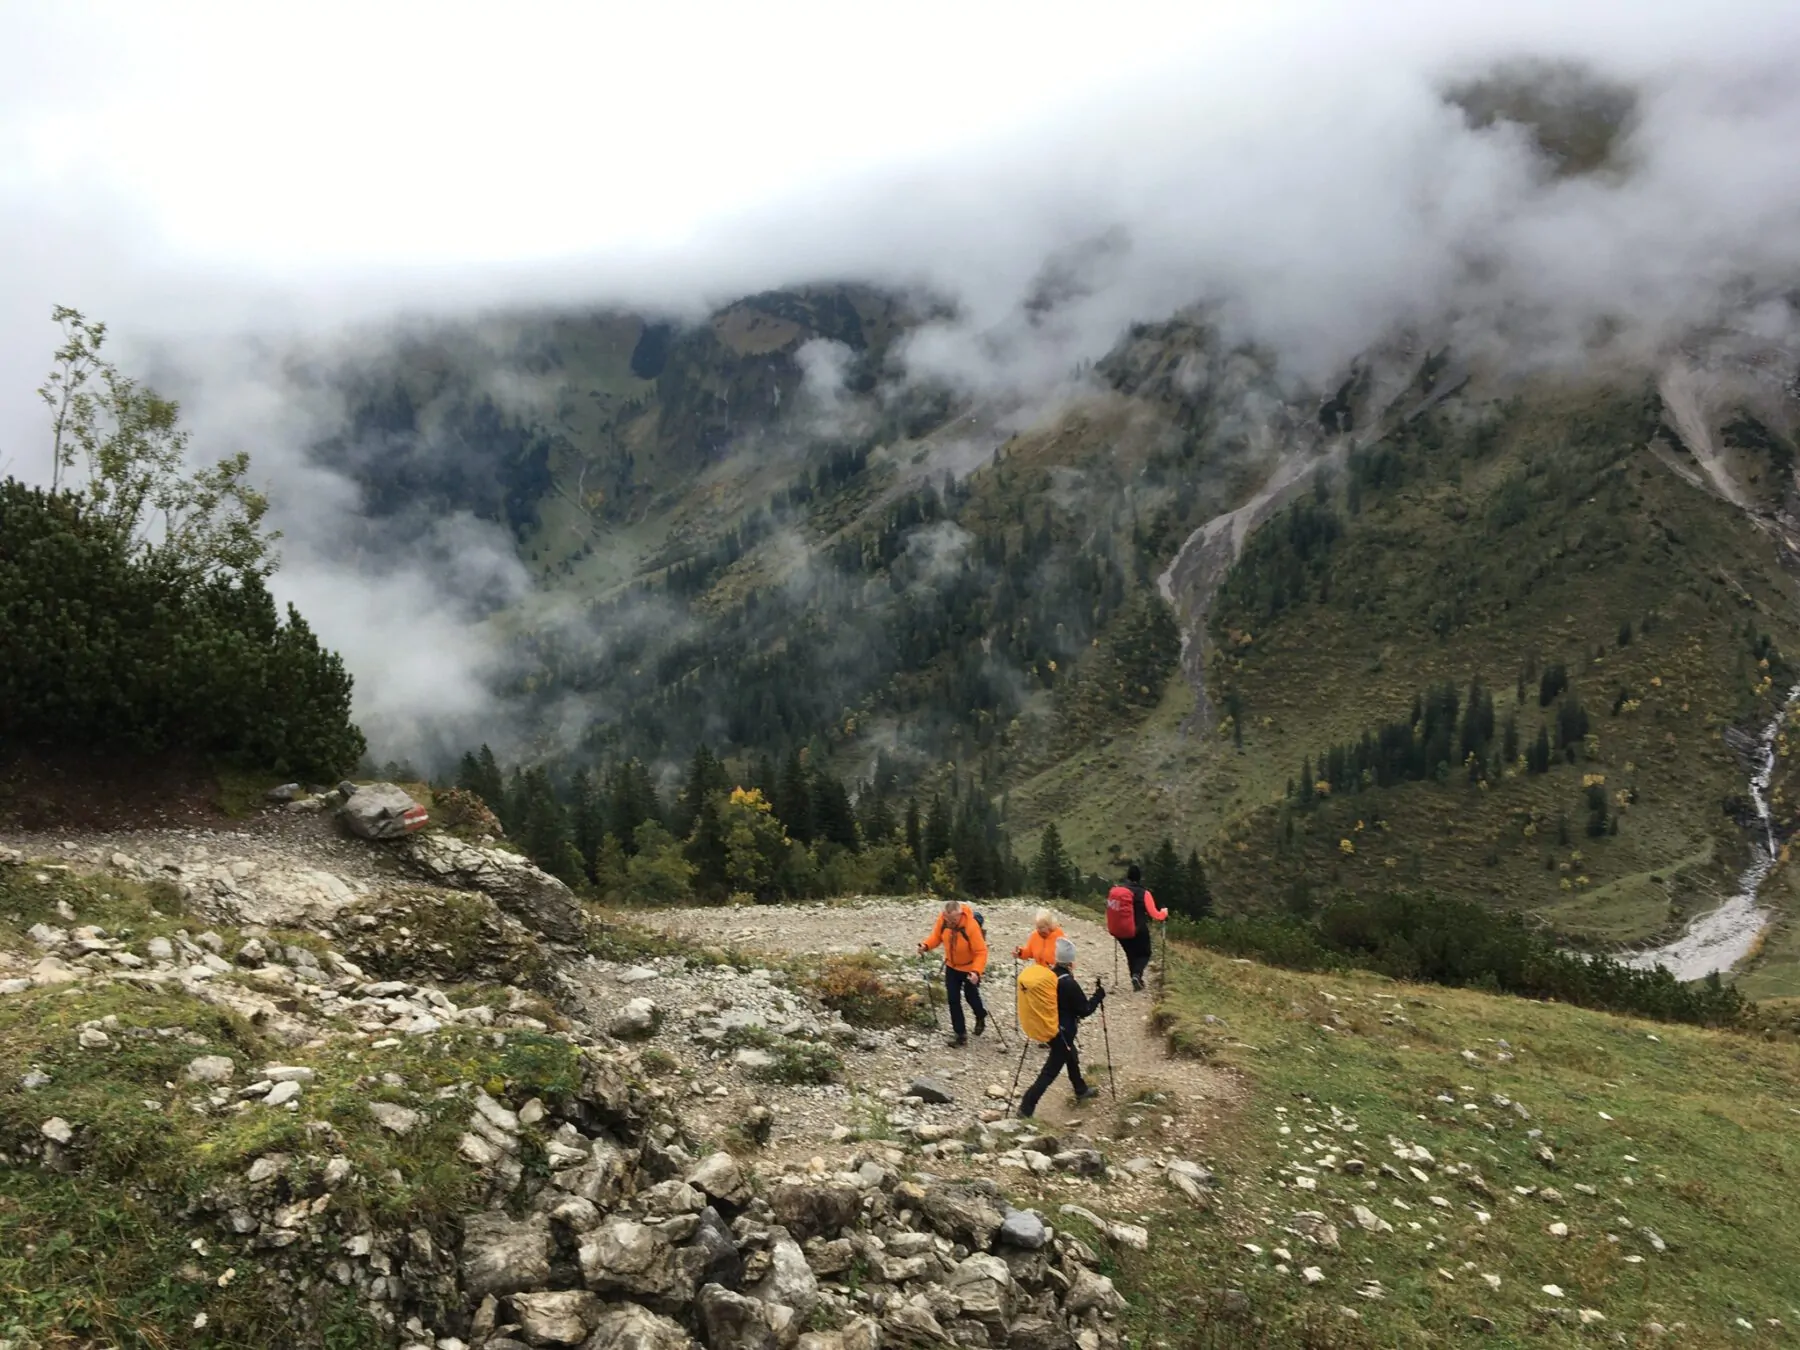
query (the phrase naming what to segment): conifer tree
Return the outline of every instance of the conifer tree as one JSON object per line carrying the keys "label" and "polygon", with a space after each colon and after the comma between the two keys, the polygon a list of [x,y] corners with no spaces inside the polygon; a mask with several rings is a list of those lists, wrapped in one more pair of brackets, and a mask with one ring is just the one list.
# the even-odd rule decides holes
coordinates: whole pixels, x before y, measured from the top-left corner
{"label": "conifer tree", "polygon": [[858,834],[856,817],[843,782],[832,775],[821,771],[814,775],[809,789],[813,808],[812,823],[816,840],[821,843],[832,843],[854,852],[860,850],[861,842]]}
{"label": "conifer tree", "polygon": [[1185,917],[1196,919],[1208,918],[1212,912],[1212,897],[1202,862],[1196,850],[1190,850],[1184,869],[1184,887],[1186,906]]}
{"label": "conifer tree", "polygon": [[572,804],[571,823],[573,842],[589,877],[593,877],[600,849],[606,833],[607,819],[606,802],[600,785],[584,766],[572,776],[570,794]]}
{"label": "conifer tree", "polygon": [[1185,910],[1185,890],[1180,858],[1170,838],[1166,834],[1147,860],[1144,871],[1145,884],[1162,906],[1180,912]]}
{"label": "conifer tree", "polygon": [[1061,840],[1056,824],[1052,821],[1046,824],[1040,838],[1038,852],[1031,865],[1032,878],[1043,895],[1049,898],[1066,899],[1072,896],[1074,888],[1073,868]]}
{"label": "conifer tree", "polygon": [[685,857],[694,869],[691,885],[704,898],[722,898],[727,892],[729,855],[724,826],[721,816],[719,794],[711,794],[702,801],[696,814],[693,828],[684,848]]}
{"label": "conifer tree", "polygon": [[926,816],[923,837],[923,852],[921,863],[926,866],[935,861],[952,848],[952,826],[949,809],[940,794],[934,794]]}
{"label": "conifer tree", "polygon": [[696,749],[690,765],[688,776],[673,813],[674,832],[679,838],[691,835],[704,803],[709,796],[725,791],[729,785],[727,772],[706,744],[702,743]]}
{"label": "conifer tree", "polygon": [[789,838],[809,844],[816,838],[811,789],[804,760],[799,750],[794,750],[783,766],[772,803],[775,813],[785,827]]}
{"label": "conifer tree", "polygon": [[524,776],[522,788],[522,821],[520,841],[528,856],[542,868],[570,885],[583,885],[586,880],[586,867],[574,846],[567,812],[557,797],[546,770],[538,766]]}

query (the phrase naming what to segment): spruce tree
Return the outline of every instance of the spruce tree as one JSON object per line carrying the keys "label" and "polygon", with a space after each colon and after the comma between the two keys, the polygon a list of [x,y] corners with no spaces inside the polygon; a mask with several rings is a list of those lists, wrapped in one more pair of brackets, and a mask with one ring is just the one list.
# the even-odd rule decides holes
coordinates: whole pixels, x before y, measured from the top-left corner
{"label": "spruce tree", "polygon": [[1181,861],[1171,838],[1165,835],[1147,860],[1144,871],[1145,885],[1163,907],[1178,910],[1186,909]]}
{"label": "spruce tree", "polygon": [[923,838],[920,815],[916,798],[908,798],[904,821],[904,840],[918,870],[921,882],[926,878]]}
{"label": "spruce tree", "polygon": [[813,807],[812,822],[817,840],[838,845],[852,852],[859,851],[861,845],[855,814],[842,781],[822,771],[814,775],[809,788]]}
{"label": "spruce tree", "polygon": [[471,781],[467,786],[498,816],[505,805],[505,785],[501,770],[490,746],[484,743],[480,747],[475,757],[475,766]]}
{"label": "spruce tree", "polygon": [[607,816],[605,797],[600,785],[585,767],[576,771],[571,781],[572,821],[573,842],[588,874],[592,879],[606,830]]}
{"label": "spruce tree", "polygon": [[1212,910],[1212,899],[1209,886],[1201,860],[1196,850],[1191,850],[1184,867],[1184,888],[1186,903],[1185,917],[1196,919],[1210,917]]}
{"label": "spruce tree", "polygon": [[952,848],[952,825],[949,808],[940,795],[934,794],[926,817],[923,836],[923,855],[920,862],[927,867]]}
{"label": "spruce tree", "polygon": [[697,812],[692,831],[685,845],[684,852],[687,860],[695,869],[692,881],[693,889],[702,896],[711,899],[723,898],[727,894],[729,882],[728,873],[729,851],[720,809],[720,797],[714,793],[703,800]]}
{"label": "spruce tree", "polygon": [[691,835],[703,804],[711,795],[725,791],[728,786],[728,776],[724,767],[705,744],[701,744],[696,749],[690,765],[688,776],[673,813],[674,832],[679,838]]}
{"label": "spruce tree", "polygon": [[1038,853],[1031,865],[1032,878],[1043,895],[1050,898],[1066,899],[1072,896],[1074,888],[1073,867],[1065,851],[1054,821],[1046,824],[1040,838]]}
{"label": "spruce tree", "polygon": [[816,838],[811,789],[805,764],[800,752],[796,750],[790,754],[781,771],[772,805],[775,814],[785,826],[789,837],[800,842],[809,844]]}

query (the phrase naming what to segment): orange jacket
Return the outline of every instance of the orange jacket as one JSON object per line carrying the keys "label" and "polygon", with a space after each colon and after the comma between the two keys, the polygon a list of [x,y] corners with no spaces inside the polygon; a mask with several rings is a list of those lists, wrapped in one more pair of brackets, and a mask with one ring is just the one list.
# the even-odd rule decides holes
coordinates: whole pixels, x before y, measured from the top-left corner
{"label": "orange jacket", "polygon": [[962,904],[960,924],[954,928],[947,927],[941,910],[930,935],[923,945],[926,950],[944,946],[946,965],[952,969],[979,974],[984,971],[988,958],[987,944],[972,910],[967,904]]}
{"label": "orange jacket", "polygon": [[1028,937],[1023,945],[1015,950],[1015,956],[1030,961],[1034,961],[1047,967],[1054,967],[1055,961],[1054,955],[1056,942],[1066,935],[1063,929],[1059,926],[1053,928],[1049,934],[1040,934],[1034,929]]}

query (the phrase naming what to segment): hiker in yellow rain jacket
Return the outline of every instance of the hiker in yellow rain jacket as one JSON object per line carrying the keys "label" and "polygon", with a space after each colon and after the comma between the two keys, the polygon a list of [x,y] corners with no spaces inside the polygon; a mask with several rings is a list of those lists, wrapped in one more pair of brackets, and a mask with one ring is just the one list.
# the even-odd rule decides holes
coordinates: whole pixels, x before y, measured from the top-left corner
{"label": "hiker in yellow rain jacket", "polygon": [[1041,909],[1036,912],[1033,932],[1021,947],[1015,949],[1014,956],[1022,960],[1034,961],[1047,967],[1055,967],[1055,943],[1065,936],[1064,930],[1057,924],[1051,910]]}
{"label": "hiker in yellow rain jacket", "polygon": [[961,901],[950,900],[945,903],[929,936],[918,948],[921,954],[942,946],[944,951],[946,989],[953,1034],[949,1044],[956,1047],[968,1044],[962,1003],[965,997],[976,1018],[974,1034],[979,1037],[984,1033],[988,1016],[978,988],[988,960],[988,950],[984,935],[972,909]]}

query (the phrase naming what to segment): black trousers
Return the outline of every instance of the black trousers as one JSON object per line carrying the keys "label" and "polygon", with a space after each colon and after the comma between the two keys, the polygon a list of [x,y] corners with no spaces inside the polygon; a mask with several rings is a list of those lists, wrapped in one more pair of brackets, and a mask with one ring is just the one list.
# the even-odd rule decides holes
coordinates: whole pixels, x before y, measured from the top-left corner
{"label": "black trousers", "polygon": [[1120,938],[1116,939],[1126,958],[1130,976],[1134,982],[1141,979],[1150,962],[1152,953],[1152,937],[1146,924],[1136,935],[1130,938]]}
{"label": "black trousers", "polygon": [[953,1034],[959,1039],[966,1036],[965,1019],[962,1003],[965,997],[970,1008],[980,1017],[986,1018],[986,1011],[977,984],[971,981],[969,973],[945,966],[945,975],[947,998]]}
{"label": "black trousers", "polygon": [[1050,1088],[1066,1066],[1071,1085],[1078,1094],[1085,1092],[1087,1086],[1081,1072],[1077,1048],[1072,1039],[1060,1034],[1048,1044],[1048,1056],[1044,1067],[1022,1099],[1019,1114],[1023,1117],[1031,1116],[1044,1093]]}

